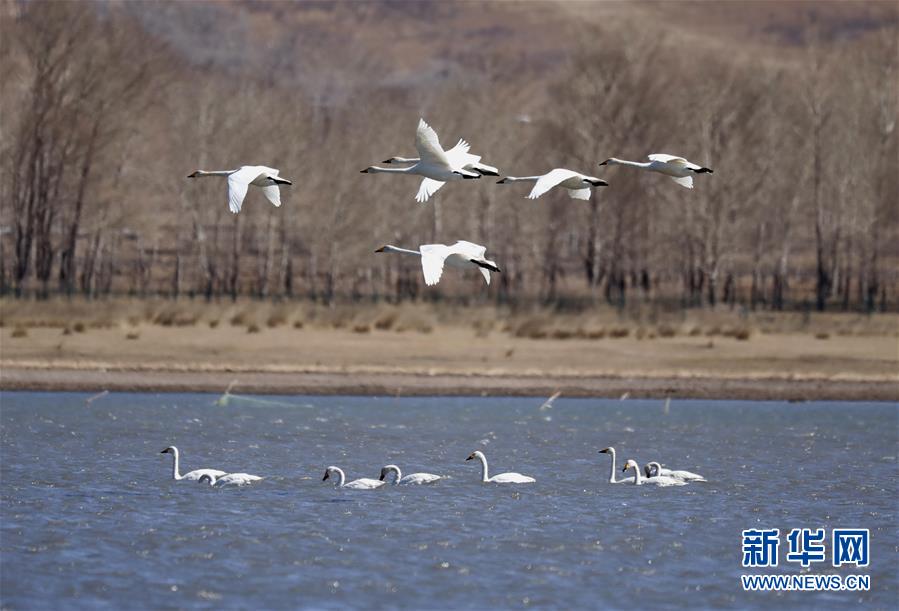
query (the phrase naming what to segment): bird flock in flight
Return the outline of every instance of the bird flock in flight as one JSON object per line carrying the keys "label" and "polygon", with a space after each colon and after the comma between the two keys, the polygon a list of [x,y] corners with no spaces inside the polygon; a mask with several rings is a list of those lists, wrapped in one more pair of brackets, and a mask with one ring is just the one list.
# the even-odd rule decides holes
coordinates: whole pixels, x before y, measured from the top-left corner
{"label": "bird flock in flight", "polygon": [[[434,129],[420,118],[416,134],[417,157],[410,158],[395,156],[385,160],[384,164],[401,165],[405,167],[367,167],[362,173],[406,174],[422,178],[415,200],[424,204],[448,182],[479,179],[483,176],[501,176],[497,168],[481,163],[481,157],[470,153],[470,144],[461,138],[452,149],[444,150]],[[390,252],[420,257],[425,283],[430,286],[439,283],[444,266],[478,269],[489,286],[491,272],[502,272],[496,263],[486,258],[486,247],[461,239],[452,245],[438,244],[421,245],[417,251],[386,244],[374,252]],[[213,176],[226,177],[228,181],[229,208],[232,213],[239,213],[250,185],[261,188],[265,197],[278,208],[281,204],[279,187],[293,182],[279,176],[279,170],[265,166],[243,166],[235,170],[211,171],[197,170],[187,177],[194,178]],[[563,168],[555,168],[542,175],[517,177],[507,176],[499,180],[498,184],[527,182],[535,183],[526,198],[535,199],[555,188],[566,190],[572,199],[590,200],[594,188],[610,185],[605,180]],[[611,157],[598,165],[603,166],[621,165],[666,175],[683,187],[693,189],[693,175],[714,173],[711,169],[691,162],[682,157],[666,154],[650,154],[647,162],[628,161]]]}

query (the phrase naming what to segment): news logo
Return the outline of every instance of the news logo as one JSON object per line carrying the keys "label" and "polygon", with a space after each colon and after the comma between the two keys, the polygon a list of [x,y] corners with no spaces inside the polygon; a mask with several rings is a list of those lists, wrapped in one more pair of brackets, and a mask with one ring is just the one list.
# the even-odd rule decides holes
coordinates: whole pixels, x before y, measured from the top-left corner
{"label": "news logo", "polygon": [[[744,591],[865,591],[870,590],[870,576],[861,574],[812,574],[804,571],[799,574],[742,574],[741,580]],[[844,565],[851,565],[857,568],[870,566],[870,534],[868,529],[848,529],[836,528],[831,532],[831,565],[838,568]],[[806,569],[817,563],[824,563],[827,559],[827,550],[825,544],[827,538],[825,529],[793,528],[786,534],[787,550],[783,559],[788,563],[795,563]],[[780,530],[776,529],[751,529],[742,531],[742,566],[756,568],[777,567],[779,562]]]}

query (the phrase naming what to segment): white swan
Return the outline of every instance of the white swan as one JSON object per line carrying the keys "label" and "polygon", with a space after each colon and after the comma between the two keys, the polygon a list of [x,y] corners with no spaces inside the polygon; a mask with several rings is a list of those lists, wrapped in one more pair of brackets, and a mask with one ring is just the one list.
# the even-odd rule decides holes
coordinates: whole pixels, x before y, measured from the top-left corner
{"label": "white swan", "polygon": [[639,467],[636,461],[629,459],[621,471],[626,471],[629,469],[634,469],[636,479],[634,483],[637,485],[650,484],[661,486],[681,486],[686,484],[686,482],[670,477],[660,475],[648,478],[642,478]]}
{"label": "white swan", "polygon": [[228,178],[229,196],[229,208],[232,213],[239,213],[249,185],[261,187],[264,195],[274,206],[281,207],[279,184],[292,185],[291,181],[278,176],[279,170],[264,166],[243,166],[235,170],[219,171],[206,171],[198,170],[189,175],[188,178],[212,176],[224,176]]}
{"label": "white swan", "polygon": [[634,478],[630,477],[626,477],[622,479],[616,479],[616,452],[614,447],[608,447],[598,452],[605,454],[609,454],[611,457],[610,473],[609,482],[613,484],[620,483],[634,483]]}
{"label": "white swan", "polygon": [[391,245],[386,245],[376,250],[375,253],[388,252],[420,256],[424,278],[427,285],[432,286],[438,283],[442,276],[444,265],[457,268],[476,268],[480,271],[488,285],[490,284],[490,272],[502,272],[495,262],[485,258],[486,247],[469,242],[461,240],[450,246],[439,244],[421,245],[418,251],[401,248]]}
{"label": "white swan", "polygon": [[419,155],[418,161],[412,165],[404,168],[383,168],[375,166],[371,166],[361,171],[363,173],[389,173],[418,175],[424,177],[415,199],[422,203],[427,201],[429,197],[442,187],[444,182],[468,179],[477,179],[481,177],[480,173],[454,166],[447,154],[440,145],[437,134],[424,120],[420,119],[416,135],[416,145]]}
{"label": "white swan", "polygon": [[514,177],[510,176],[499,180],[497,184],[502,184],[514,182],[536,182],[531,192],[527,195],[527,199],[536,199],[554,187],[559,187],[568,190],[569,196],[574,199],[589,200],[591,196],[593,187],[608,186],[607,182],[599,178],[585,175],[567,169],[557,168],[543,175],[523,177]]}
{"label": "white swan", "polygon": [[225,471],[210,469],[200,469],[189,472],[183,475],[180,474],[179,461],[179,450],[174,446],[170,446],[161,451],[162,454],[168,453],[173,455],[173,479],[178,480],[183,480],[195,481],[204,475],[210,475],[216,477],[226,475]]}
{"label": "white swan", "polygon": [[211,486],[217,486],[221,487],[230,486],[243,486],[248,485],[254,482],[260,481],[265,478],[244,473],[232,473],[223,475],[219,477],[205,473],[199,477],[199,483],[207,483]]}
{"label": "white swan", "polygon": [[440,476],[428,473],[415,473],[404,476],[398,466],[391,464],[383,467],[380,474],[380,481],[386,481],[388,474],[393,473],[394,477],[392,483],[394,485],[413,485],[430,484],[443,479]]}
{"label": "white swan", "polygon": [[693,163],[681,157],[665,154],[652,154],[648,156],[649,162],[637,162],[610,158],[598,165],[623,165],[660,173],[670,177],[681,186],[693,189],[693,174],[714,173],[711,169]]}
{"label": "white swan", "polygon": [[[482,175],[499,176],[499,171],[495,167],[480,163],[481,157],[470,153],[470,144],[461,138],[458,143],[451,149],[445,152],[450,162],[453,167],[477,172]],[[408,158],[396,156],[388,159],[383,162],[388,164],[395,163],[418,163],[421,158]]]}
{"label": "white swan", "polygon": [[698,474],[684,470],[673,470],[661,467],[660,462],[652,461],[645,465],[644,470],[647,477],[653,477],[653,472],[657,475],[672,477],[684,481],[693,481],[706,482],[707,480],[702,476]]}
{"label": "white swan", "polygon": [[481,464],[481,481],[484,483],[533,483],[536,481],[534,478],[514,472],[503,473],[492,477],[488,477],[488,465],[485,455],[479,451],[474,451],[466,460],[478,459]]}
{"label": "white swan", "polygon": [[342,469],[334,466],[329,466],[326,470],[322,481],[326,481],[333,476],[338,478],[337,487],[351,489],[367,490],[379,488],[386,483],[383,481],[367,478],[362,478],[345,483],[345,475]]}

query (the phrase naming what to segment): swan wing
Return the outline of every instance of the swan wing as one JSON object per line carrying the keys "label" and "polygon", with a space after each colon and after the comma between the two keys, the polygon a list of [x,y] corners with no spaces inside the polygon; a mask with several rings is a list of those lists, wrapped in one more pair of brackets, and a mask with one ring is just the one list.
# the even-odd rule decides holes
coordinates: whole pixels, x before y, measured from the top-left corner
{"label": "swan wing", "polygon": [[263,479],[262,477],[257,476],[244,473],[231,473],[223,476],[216,481],[216,485],[227,486],[244,486]]}
{"label": "swan wing", "polygon": [[686,481],[700,481],[704,482],[707,481],[704,477],[698,474],[684,470],[673,470],[662,474],[678,479]]}
{"label": "swan wing", "polygon": [[652,154],[647,157],[652,161],[656,161],[675,165],[686,166],[690,163],[685,159],[681,157],[676,156],[667,154]]}
{"label": "swan wing", "polygon": [[415,473],[403,477],[398,483],[404,485],[421,485],[433,483],[442,479],[442,476],[426,473]]}
{"label": "swan wing", "polygon": [[362,478],[350,482],[344,485],[343,488],[354,489],[375,489],[382,486],[386,483],[383,481],[367,478]]}
{"label": "swan wing", "polygon": [[458,240],[451,248],[453,252],[464,256],[468,258],[484,259],[486,254],[486,247],[481,245],[462,240]]}
{"label": "swan wing", "polygon": [[452,167],[446,154],[439,143],[439,139],[435,131],[422,119],[420,119],[416,136],[416,147],[419,153],[420,161],[419,163],[452,170]]}
{"label": "swan wing", "polygon": [[492,477],[487,481],[494,483],[533,483],[537,481],[534,478],[513,472],[503,473]]}
{"label": "swan wing", "polygon": [[693,176],[677,177],[672,177],[670,178],[682,186],[686,188],[693,189]]}
{"label": "swan wing", "polygon": [[261,188],[266,198],[276,207],[281,207],[280,192],[278,185],[266,185]]}
{"label": "swan wing", "polygon": [[231,212],[235,214],[239,213],[246,195],[248,187],[250,181],[244,181],[240,178],[236,178],[237,173],[228,176],[229,198],[229,208]]}
{"label": "swan wing", "polygon": [[456,146],[446,152],[446,156],[454,169],[466,169],[473,170],[476,165],[480,162],[481,156],[476,155],[469,153],[470,145],[464,140],[460,139]]}
{"label": "swan wing", "polygon": [[491,281],[490,272],[488,269],[482,267],[478,267],[478,269],[481,273],[485,280],[487,285],[489,286]]}
{"label": "swan wing", "polygon": [[540,411],[552,408],[554,401],[562,394],[561,391],[557,391],[552,395],[539,407]]}
{"label": "swan wing", "polygon": [[466,141],[464,139],[460,139],[456,145],[451,149],[450,149],[445,152],[448,158],[453,159],[460,159],[469,152],[470,148],[470,144]]}
{"label": "swan wing", "polygon": [[421,183],[415,198],[419,203],[424,203],[446,183],[429,178],[424,178]]}
{"label": "swan wing", "polygon": [[226,475],[226,472],[220,470],[210,469],[199,469],[187,473],[182,476],[181,480],[197,481],[204,475],[208,475],[217,478]]}
{"label": "swan wing", "polygon": [[431,286],[436,284],[440,281],[443,271],[445,260],[449,253],[447,246],[440,244],[432,244],[430,245],[423,245],[420,247],[422,267],[426,285]]}
{"label": "swan wing", "polygon": [[544,175],[540,176],[535,185],[527,197],[529,199],[535,199],[541,196],[551,189],[567,179],[581,176],[577,173],[566,169],[557,168]]}
{"label": "swan wing", "polygon": [[571,198],[575,199],[584,200],[589,200],[591,196],[592,190],[588,187],[589,188],[575,189],[568,189],[568,192]]}
{"label": "swan wing", "polygon": [[661,487],[676,486],[681,486],[687,483],[672,477],[664,476],[657,476],[650,478],[646,478],[642,480],[642,483],[647,484],[653,484]]}

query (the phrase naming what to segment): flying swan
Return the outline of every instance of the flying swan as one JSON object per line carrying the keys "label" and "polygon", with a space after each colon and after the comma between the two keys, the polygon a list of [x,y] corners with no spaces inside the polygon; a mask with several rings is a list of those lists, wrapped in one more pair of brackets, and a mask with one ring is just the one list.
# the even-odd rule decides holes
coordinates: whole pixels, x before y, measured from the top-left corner
{"label": "flying swan", "polygon": [[667,154],[652,154],[648,156],[649,162],[637,162],[610,158],[598,165],[623,165],[660,173],[670,177],[681,186],[693,189],[693,174],[714,173],[711,169],[690,162],[683,158]]}
{"label": "flying swan", "polygon": [[[451,149],[445,152],[450,164],[455,168],[476,172],[481,175],[499,176],[499,171],[495,167],[480,163],[480,156],[469,153],[470,144],[461,138],[458,143]],[[422,183],[419,194],[426,199],[432,195],[446,183],[426,178]],[[408,158],[396,156],[388,159],[383,162],[388,164],[395,163],[419,163],[421,158]]]}
{"label": "flying swan", "polygon": [[620,480],[616,479],[616,452],[614,447],[608,447],[598,452],[604,454],[608,454],[611,456],[611,460],[609,482],[613,484],[620,483],[634,483],[634,477],[626,477]]}
{"label": "flying swan", "polygon": [[383,467],[380,474],[380,481],[386,481],[389,474],[393,472],[394,476],[392,483],[394,485],[413,485],[430,484],[442,479],[441,476],[428,473],[415,473],[404,476],[398,466],[391,464]]}
{"label": "flying swan", "polygon": [[536,481],[534,478],[514,472],[503,473],[492,477],[488,477],[488,465],[485,455],[480,451],[473,451],[466,460],[478,459],[481,464],[481,481],[484,483],[533,483]]}
{"label": "flying swan", "polygon": [[350,489],[365,490],[375,489],[385,485],[384,481],[367,478],[362,478],[345,483],[345,475],[342,469],[334,466],[329,466],[326,470],[322,481],[326,481],[333,476],[338,478],[337,487]]}
{"label": "flying swan", "polygon": [[224,176],[228,178],[229,198],[229,208],[232,213],[239,213],[249,185],[261,187],[264,195],[274,206],[281,207],[279,184],[292,185],[291,181],[278,176],[279,170],[264,166],[243,166],[235,170],[219,171],[208,171],[198,170],[189,175],[188,178],[212,176]]}
{"label": "flying swan", "polygon": [[674,478],[661,475],[647,478],[642,478],[639,467],[636,461],[629,459],[621,471],[626,471],[629,469],[634,469],[636,479],[634,483],[637,485],[650,484],[654,484],[660,486],[681,486],[686,484],[686,482]]}
{"label": "flying swan", "polygon": [[[459,165],[455,165],[448,155],[441,146],[437,134],[424,120],[420,119],[416,135],[416,145],[419,155],[417,162],[410,166],[403,168],[386,168],[371,166],[361,171],[363,173],[389,173],[418,175],[424,177],[415,199],[421,203],[426,202],[430,196],[443,186],[444,182],[468,179],[477,179],[481,177],[480,173],[465,169]],[[454,158],[457,162],[462,161],[461,153],[454,153]],[[458,144],[453,150],[460,149]]]}
{"label": "flying swan", "polygon": [[706,482],[707,480],[701,475],[691,472],[683,470],[673,470],[661,467],[660,463],[653,461],[645,465],[644,470],[646,477],[653,477],[653,474],[671,477],[683,481],[693,481]]}
{"label": "flying swan", "polygon": [[183,475],[180,474],[179,463],[179,450],[174,446],[170,446],[159,452],[163,454],[173,454],[173,480],[184,480],[195,481],[204,475],[209,475],[215,477],[223,476],[227,472],[213,469],[200,469],[189,472]]}
{"label": "flying swan", "polygon": [[608,186],[607,182],[596,177],[588,176],[567,169],[557,168],[543,175],[523,177],[514,177],[510,176],[499,180],[497,184],[502,184],[514,182],[536,182],[531,192],[527,195],[527,199],[536,199],[554,187],[559,187],[567,190],[571,198],[583,200],[589,200],[591,196],[593,187]]}
{"label": "flying swan", "polygon": [[478,268],[488,285],[490,284],[490,272],[502,272],[495,262],[485,258],[486,252],[486,247],[469,242],[461,240],[450,246],[439,244],[421,245],[418,251],[401,248],[391,245],[386,245],[376,250],[375,253],[388,252],[420,256],[424,278],[427,285],[432,286],[438,283],[442,276],[444,265],[456,268]]}
{"label": "flying swan", "polygon": [[226,474],[218,477],[205,473],[198,480],[200,484],[207,483],[211,486],[225,487],[228,486],[244,486],[262,480],[262,477],[243,473],[236,473]]}

